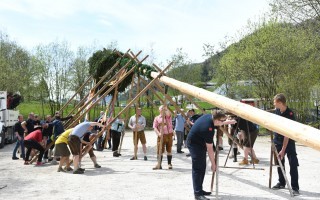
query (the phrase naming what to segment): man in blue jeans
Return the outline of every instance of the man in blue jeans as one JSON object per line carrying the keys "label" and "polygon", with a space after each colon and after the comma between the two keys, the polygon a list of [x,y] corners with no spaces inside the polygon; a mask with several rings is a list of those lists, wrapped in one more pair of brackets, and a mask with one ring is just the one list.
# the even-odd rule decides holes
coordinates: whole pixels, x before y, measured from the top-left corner
{"label": "man in blue jeans", "polygon": [[17,121],[14,127],[14,132],[17,138],[17,140],[15,148],[14,147],[12,159],[15,160],[19,159],[16,155],[16,153],[19,147],[21,146],[21,154],[23,159],[25,159],[25,155],[24,138],[24,132],[28,132],[27,131],[26,129],[25,131],[21,125],[21,124],[23,121],[23,115],[20,114],[18,117],[18,123]]}
{"label": "man in blue jeans", "polygon": [[210,114],[206,114],[202,116],[195,122],[190,131],[187,138],[187,144],[192,160],[192,175],[194,194],[196,200],[205,200],[209,199],[204,196],[209,194],[210,196],[211,192],[205,192],[202,186],[205,174],[206,168],[206,152],[207,152],[212,165],[211,168],[213,172],[216,170],[215,155],[213,148],[213,139],[215,126],[220,126],[226,124],[233,124],[237,121],[231,120],[226,122],[226,116],[223,112],[219,112],[214,115]]}

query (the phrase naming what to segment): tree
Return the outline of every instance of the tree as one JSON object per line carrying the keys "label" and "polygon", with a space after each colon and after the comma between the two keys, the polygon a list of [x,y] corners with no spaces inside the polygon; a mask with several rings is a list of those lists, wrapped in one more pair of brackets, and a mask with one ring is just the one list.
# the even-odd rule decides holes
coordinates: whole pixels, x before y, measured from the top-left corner
{"label": "tree", "polygon": [[271,4],[273,12],[277,15],[281,17],[285,20],[288,21],[288,20],[297,23],[302,22],[308,19],[319,19],[320,15],[320,1],[316,0],[274,0]]}
{"label": "tree", "polygon": [[[310,98],[308,94],[309,88],[315,82],[311,75],[314,73],[315,65],[314,57],[318,54],[317,44],[319,44],[318,39],[309,39],[315,36],[309,31],[293,25],[285,23],[279,23],[276,21],[270,21],[266,23],[262,23],[261,27],[245,38],[237,43],[233,44],[227,49],[226,53],[221,59],[219,71],[224,72],[228,74],[228,82],[237,83],[241,80],[252,81],[252,91],[254,96],[264,98],[267,102],[271,102],[273,96],[277,93],[284,91],[290,93],[290,98],[294,101],[300,100],[294,105],[297,109],[299,102],[308,102]],[[299,95],[295,91],[306,91]],[[236,84],[232,85],[234,89]]]}
{"label": "tree", "polygon": [[31,77],[30,55],[27,51],[19,46],[13,41],[11,41],[6,33],[0,32],[0,67],[1,71],[0,76],[0,89],[5,90],[9,92],[19,92],[22,96],[26,96],[29,91],[27,87],[30,83]]}
{"label": "tree", "polygon": [[52,114],[55,110],[59,110],[61,105],[62,101],[68,98],[68,92],[74,88],[71,87],[72,77],[72,72],[71,68],[74,63],[74,55],[69,46],[68,42],[52,42],[47,45],[40,45],[36,47],[35,58],[40,68],[38,68],[38,76],[35,76],[35,80],[39,80],[35,83],[39,84],[40,80],[44,80],[45,81],[49,91],[49,103]]}

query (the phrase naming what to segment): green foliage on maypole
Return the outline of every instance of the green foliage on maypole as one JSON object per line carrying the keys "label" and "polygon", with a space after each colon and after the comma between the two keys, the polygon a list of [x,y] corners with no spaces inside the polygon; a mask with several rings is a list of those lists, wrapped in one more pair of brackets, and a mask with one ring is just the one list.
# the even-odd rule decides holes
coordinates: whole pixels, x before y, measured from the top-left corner
{"label": "green foliage on maypole", "polygon": [[[119,60],[119,66],[114,69],[105,80],[105,83],[111,79],[114,75],[118,73],[121,68],[127,64],[126,69],[128,71],[138,63],[133,60],[128,56],[126,55],[122,57],[123,53],[110,50],[104,48],[103,50],[99,50],[94,53],[88,60],[89,66],[89,70],[90,76],[91,74],[97,83],[114,65]],[[131,84],[132,76],[135,74],[147,77],[151,79],[151,72],[156,70],[152,67],[148,65],[142,64],[138,64],[133,73],[126,77],[118,86],[118,92],[122,92]],[[114,90],[110,93],[114,95]],[[102,85],[98,89],[104,86]]]}

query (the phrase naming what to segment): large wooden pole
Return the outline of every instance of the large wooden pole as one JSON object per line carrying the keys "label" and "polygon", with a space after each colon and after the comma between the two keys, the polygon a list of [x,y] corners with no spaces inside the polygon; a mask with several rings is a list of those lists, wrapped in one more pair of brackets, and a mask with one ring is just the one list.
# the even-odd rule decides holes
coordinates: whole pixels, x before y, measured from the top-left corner
{"label": "large wooden pole", "polygon": [[[274,131],[292,139],[300,143],[320,151],[320,130],[314,128],[288,119],[265,111],[259,109],[254,107],[234,100],[214,93],[174,79],[170,78],[166,76],[161,76],[160,81],[168,85],[173,88],[177,89],[184,93],[188,94],[202,100],[210,103],[218,107],[235,114],[247,120],[251,121],[264,127],[270,130]],[[160,73],[152,72],[151,75],[153,78],[157,77]]]}

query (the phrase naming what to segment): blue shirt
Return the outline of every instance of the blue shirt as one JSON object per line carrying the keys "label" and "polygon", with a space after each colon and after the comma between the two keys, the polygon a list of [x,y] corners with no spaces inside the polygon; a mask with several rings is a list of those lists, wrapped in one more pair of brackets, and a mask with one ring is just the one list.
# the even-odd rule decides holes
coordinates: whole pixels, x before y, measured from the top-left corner
{"label": "blue shirt", "polygon": [[117,131],[118,132],[122,132],[122,131],[124,128],[124,122],[119,120],[120,119],[116,119],[112,124],[111,126],[111,130]]}
{"label": "blue shirt", "polygon": [[213,116],[210,114],[205,114],[198,118],[192,127],[188,135],[187,140],[191,142],[192,146],[194,144],[205,148],[206,150],[206,143],[211,144],[213,144],[214,128]]}
{"label": "blue shirt", "polygon": [[51,123],[48,125],[52,124],[53,126],[54,132],[54,136],[55,138],[61,134],[65,131],[63,125],[61,121],[57,119],[56,119]]}
{"label": "blue shirt", "polygon": [[79,124],[75,127],[74,128],[71,134],[71,135],[75,135],[79,137],[80,138],[82,138],[84,134],[88,132],[89,127],[91,126],[90,123],[91,122],[83,122]]}
{"label": "blue shirt", "polygon": [[184,125],[186,120],[184,118],[181,114],[178,114],[175,119],[175,131],[184,132]]}

